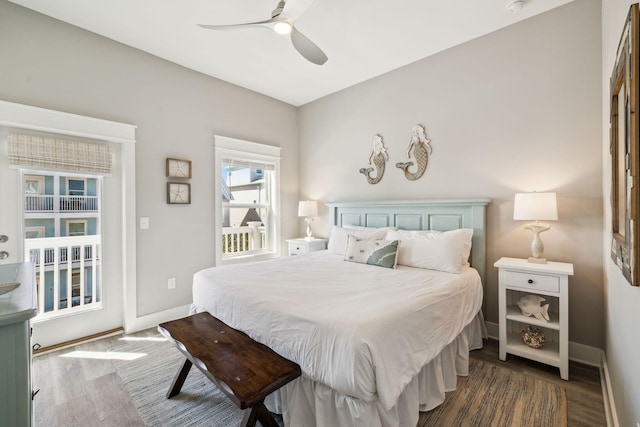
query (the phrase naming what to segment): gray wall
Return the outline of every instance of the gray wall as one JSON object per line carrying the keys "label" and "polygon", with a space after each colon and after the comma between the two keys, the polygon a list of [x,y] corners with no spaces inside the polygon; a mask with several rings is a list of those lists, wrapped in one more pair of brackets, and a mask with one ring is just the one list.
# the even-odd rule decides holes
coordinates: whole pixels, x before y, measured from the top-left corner
{"label": "gray wall", "polygon": [[[137,125],[136,168],[137,215],[150,217],[151,229],[137,231],[138,316],[188,304],[192,301],[191,284],[193,272],[214,264],[213,224],[214,160],[213,135],[218,134],[282,147],[281,178],[284,237],[295,237],[298,226],[296,214],[298,195],[297,109],[285,103],[192,71],[145,53],[23,8],[0,0],[0,99],[30,105]],[[193,160],[192,203],[189,207],[166,205],[165,157],[185,158]],[[177,288],[171,291],[166,288],[168,277],[177,277]],[[120,282],[105,285],[121,286]]]}
{"label": "gray wall", "polygon": [[[552,260],[574,263],[575,275],[570,281],[570,341],[600,348],[604,346],[602,292],[602,149],[600,37],[600,2],[596,0],[575,2],[331,95],[300,108],[300,197],[328,201],[437,198],[442,197],[490,197],[493,201],[488,209],[488,255],[485,314],[488,321],[497,322],[497,272],[492,263],[502,256],[528,257],[532,234],[522,229],[526,223],[512,220],[513,193],[524,191],[557,191],[560,217],[543,236],[546,256]],[[412,126],[417,123],[425,124],[433,150],[425,176],[416,181],[408,182],[394,164],[404,160]],[[384,178],[376,185],[369,185],[357,169],[367,166],[371,137],[378,132],[383,136],[390,158]],[[329,235],[327,220],[314,223],[316,235]]]}
{"label": "gray wall", "polygon": [[620,39],[623,26],[631,4],[637,2],[629,0],[607,0],[602,2],[602,90],[603,98],[602,121],[603,125],[602,142],[604,206],[605,210],[604,231],[604,249],[605,291],[603,300],[605,305],[606,354],[615,404],[620,426],[636,426],[640,421],[640,370],[638,366],[640,359],[640,340],[638,330],[640,323],[640,287],[631,287],[609,257],[611,222],[611,211],[609,201],[611,182],[611,158],[609,154],[609,117],[610,111],[609,98],[610,94],[609,81],[615,60],[616,50]]}
{"label": "gray wall", "polygon": [[[143,315],[191,303],[190,285],[192,272],[213,264],[213,158],[212,137],[213,133],[282,146],[283,211],[293,213],[283,219],[284,239],[304,232],[295,214],[300,173],[300,199],[343,200],[416,199],[435,197],[490,197],[488,228],[488,271],[485,309],[488,321],[497,322],[497,274],[491,263],[502,256],[527,257],[531,236],[512,217],[513,193],[521,191],[557,191],[560,218],[543,237],[549,259],[574,263],[576,274],[570,282],[570,341],[606,348],[622,426],[640,419],[638,405],[631,404],[640,382],[634,363],[640,356],[633,325],[639,323],[640,290],[629,287],[608,259],[608,120],[608,103],[602,108],[602,92],[608,97],[608,78],[628,0],[608,0],[603,4],[602,39],[599,0],[575,2],[345,90],[297,109],[272,99],[186,69],[147,54],[0,0],[0,99],[139,125],[137,135],[137,214],[151,217],[151,229],[138,231],[138,315]],[[403,159],[412,125],[423,122],[434,150],[425,176],[416,182],[406,181],[392,165]],[[190,207],[165,205],[164,158],[170,156],[194,160],[193,203]],[[357,170],[367,163],[371,136],[382,133],[390,155],[389,169],[381,183],[371,186]],[[326,216],[313,224],[317,235],[329,234]],[[178,277],[178,289],[168,292],[165,281],[172,276]],[[605,295],[606,319],[603,323],[603,291]]]}

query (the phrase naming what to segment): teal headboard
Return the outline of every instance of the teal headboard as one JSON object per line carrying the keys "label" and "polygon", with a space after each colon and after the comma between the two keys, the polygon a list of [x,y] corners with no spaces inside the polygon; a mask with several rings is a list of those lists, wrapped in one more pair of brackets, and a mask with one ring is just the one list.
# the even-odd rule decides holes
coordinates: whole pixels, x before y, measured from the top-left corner
{"label": "teal headboard", "polygon": [[472,266],[478,271],[484,284],[486,264],[486,235],[485,231],[486,219],[486,206],[492,201],[487,198],[473,198],[471,199],[444,199],[405,201],[342,202],[331,202],[325,203],[330,211],[331,224],[337,226],[352,225],[374,227],[396,226],[400,229],[415,230],[429,230],[446,231],[459,228],[470,228],[474,230],[472,242],[471,261]]}

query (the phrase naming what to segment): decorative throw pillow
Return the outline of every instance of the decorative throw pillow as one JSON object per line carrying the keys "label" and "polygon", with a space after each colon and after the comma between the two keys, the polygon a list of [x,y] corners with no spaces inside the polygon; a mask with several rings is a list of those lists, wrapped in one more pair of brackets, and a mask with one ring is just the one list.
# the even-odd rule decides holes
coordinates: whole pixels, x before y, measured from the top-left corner
{"label": "decorative throw pillow", "polygon": [[360,238],[367,239],[384,239],[388,230],[394,229],[394,227],[373,228],[369,227],[347,228],[345,227],[335,226],[332,228],[328,246],[328,252],[338,254],[344,256],[346,252],[349,234]]}
{"label": "decorative throw pillow", "polygon": [[373,265],[388,268],[395,268],[396,264],[396,259],[398,244],[397,240],[392,241],[369,239],[363,239],[349,234],[345,260],[347,261]]}

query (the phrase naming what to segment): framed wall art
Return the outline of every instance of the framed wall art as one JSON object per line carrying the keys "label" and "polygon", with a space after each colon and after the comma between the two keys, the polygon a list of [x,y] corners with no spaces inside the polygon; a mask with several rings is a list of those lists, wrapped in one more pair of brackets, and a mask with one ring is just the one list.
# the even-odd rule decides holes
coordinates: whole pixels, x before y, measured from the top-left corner
{"label": "framed wall art", "polygon": [[189,183],[177,182],[167,182],[167,204],[191,204],[191,187]]}
{"label": "framed wall art", "polygon": [[192,178],[192,162],[189,160],[178,159],[172,158],[166,158],[166,177],[177,178]]}
{"label": "framed wall art", "polygon": [[612,165],[611,210],[612,217],[611,250],[611,257],[631,285],[640,286],[639,267],[640,233],[638,221],[639,213],[640,185],[638,185],[640,152],[638,102],[639,55],[638,4],[633,4],[630,9],[624,27],[618,49],[615,64],[610,81],[610,148]]}

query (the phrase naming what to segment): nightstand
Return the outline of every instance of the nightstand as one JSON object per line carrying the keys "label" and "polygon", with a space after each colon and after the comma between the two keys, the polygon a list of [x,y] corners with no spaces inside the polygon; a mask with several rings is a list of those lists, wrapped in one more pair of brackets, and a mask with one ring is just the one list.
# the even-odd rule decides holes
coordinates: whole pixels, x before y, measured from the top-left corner
{"label": "nightstand", "polygon": [[295,239],[287,240],[288,246],[288,252],[289,256],[294,255],[303,255],[308,253],[322,250],[326,249],[327,239],[315,238],[308,239],[304,238]]}
{"label": "nightstand", "polygon": [[[503,257],[494,264],[499,270],[499,358],[504,361],[508,353],[558,367],[562,379],[569,380],[568,357],[568,276],[573,275],[573,264],[556,262],[541,264],[529,263],[526,259],[508,258]],[[538,319],[533,316],[524,316],[517,303],[525,295],[536,295],[546,299],[539,304],[543,306],[549,304],[548,312],[550,320]],[[523,342],[521,331],[528,326],[533,326],[542,330],[545,337],[544,347],[537,349],[529,346]]]}

